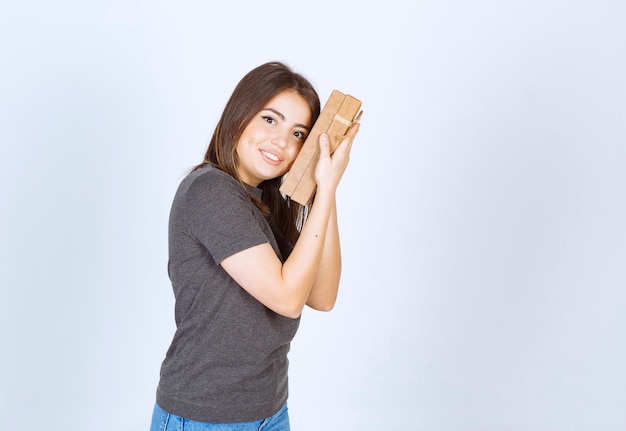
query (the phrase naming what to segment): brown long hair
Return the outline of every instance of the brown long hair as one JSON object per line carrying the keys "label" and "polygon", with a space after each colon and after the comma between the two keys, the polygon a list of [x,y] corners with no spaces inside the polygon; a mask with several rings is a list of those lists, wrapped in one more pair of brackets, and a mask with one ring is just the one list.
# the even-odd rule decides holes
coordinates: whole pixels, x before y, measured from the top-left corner
{"label": "brown long hair", "polygon": [[[269,62],[255,68],[245,75],[237,85],[226,105],[211,139],[203,162],[193,169],[210,164],[222,170],[238,180],[247,191],[243,182],[239,177],[237,170],[238,161],[236,151],[237,144],[244,130],[257,113],[261,111],[271,99],[286,90],[294,91],[306,100],[311,112],[311,125],[315,122],[320,112],[320,103],[318,95],[310,82],[304,77],[280,62]],[[308,207],[303,206],[282,195],[279,190],[283,178],[280,177],[263,181],[258,187],[263,190],[262,203],[248,193],[251,199],[264,214],[273,228],[277,228],[294,245],[308,213]]]}

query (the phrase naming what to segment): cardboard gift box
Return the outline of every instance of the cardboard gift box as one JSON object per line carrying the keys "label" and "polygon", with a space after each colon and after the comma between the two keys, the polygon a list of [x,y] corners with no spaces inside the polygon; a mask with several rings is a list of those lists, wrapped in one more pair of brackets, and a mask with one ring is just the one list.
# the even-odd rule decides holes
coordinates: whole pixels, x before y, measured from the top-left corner
{"label": "cardboard gift box", "polygon": [[328,133],[331,155],[345,136],[351,125],[359,119],[361,114],[361,101],[349,95],[344,94],[334,89],[311,130],[290,170],[279,190],[296,202],[305,205],[310,201],[316,189],[315,170],[320,153],[319,148],[319,136],[323,133]]}

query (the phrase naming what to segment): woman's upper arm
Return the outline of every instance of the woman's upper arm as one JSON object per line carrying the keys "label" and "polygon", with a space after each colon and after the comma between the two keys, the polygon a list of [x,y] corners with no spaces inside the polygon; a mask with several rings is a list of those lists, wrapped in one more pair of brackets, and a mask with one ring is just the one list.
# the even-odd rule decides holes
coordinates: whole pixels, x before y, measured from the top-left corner
{"label": "woman's upper arm", "polygon": [[282,263],[269,243],[263,243],[238,252],[224,259],[221,264],[225,271],[245,290],[261,303],[275,312],[287,317],[295,318],[300,315],[306,298],[299,298],[297,290],[288,288],[283,280],[282,271]]}

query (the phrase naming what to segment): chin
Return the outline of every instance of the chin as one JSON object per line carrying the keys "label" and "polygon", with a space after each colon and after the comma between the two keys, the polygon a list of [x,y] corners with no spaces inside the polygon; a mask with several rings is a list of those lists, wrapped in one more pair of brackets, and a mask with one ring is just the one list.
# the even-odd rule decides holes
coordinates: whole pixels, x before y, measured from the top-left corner
{"label": "chin", "polygon": [[265,180],[270,180],[281,177],[288,171],[279,171],[281,172],[276,172],[268,173],[268,175],[264,176]]}

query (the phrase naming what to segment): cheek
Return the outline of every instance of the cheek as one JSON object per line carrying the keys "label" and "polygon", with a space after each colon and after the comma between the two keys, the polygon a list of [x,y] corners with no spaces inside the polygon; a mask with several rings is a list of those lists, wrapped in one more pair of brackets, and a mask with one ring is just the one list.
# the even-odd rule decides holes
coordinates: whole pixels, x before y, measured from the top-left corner
{"label": "cheek", "polygon": [[239,159],[241,153],[242,143],[242,139],[241,137],[234,149],[234,155],[237,160]]}
{"label": "cheek", "polygon": [[243,144],[244,145],[250,145],[263,139],[266,133],[262,127],[257,127],[253,124],[249,124],[244,130],[241,135],[239,141],[238,146]]}
{"label": "cheek", "polygon": [[289,153],[289,159],[290,165],[296,159],[302,147],[303,146],[299,143],[290,148]]}
{"label": "cheek", "polygon": [[239,139],[239,140],[235,148],[235,154],[239,156],[245,155],[250,149],[254,147],[254,143],[258,141],[255,135],[253,130],[246,129]]}

